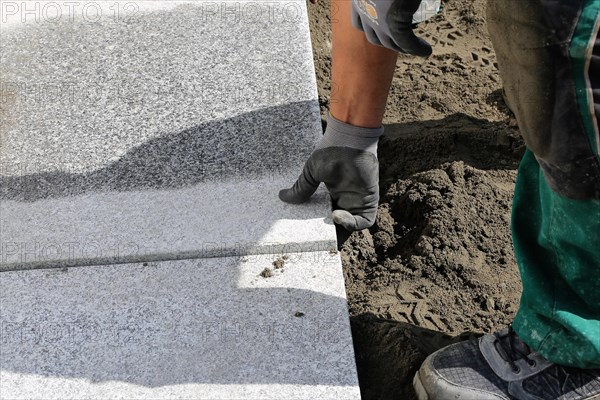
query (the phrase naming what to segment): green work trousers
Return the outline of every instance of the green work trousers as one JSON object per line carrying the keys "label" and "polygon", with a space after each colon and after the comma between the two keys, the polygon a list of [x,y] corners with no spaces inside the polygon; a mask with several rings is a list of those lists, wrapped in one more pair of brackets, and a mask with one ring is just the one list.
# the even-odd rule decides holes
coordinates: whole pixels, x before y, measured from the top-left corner
{"label": "green work trousers", "polygon": [[550,361],[563,365],[585,368],[600,368],[600,137],[598,131],[600,120],[600,43],[598,38],[600,0],[488,0],[488,26],[497,56],[507,102],[516,117],[528,149],[519,168],[513,206],[512,227],[515,252],[522,279],[523,289],[520,305],[513,326],[520,338]]}

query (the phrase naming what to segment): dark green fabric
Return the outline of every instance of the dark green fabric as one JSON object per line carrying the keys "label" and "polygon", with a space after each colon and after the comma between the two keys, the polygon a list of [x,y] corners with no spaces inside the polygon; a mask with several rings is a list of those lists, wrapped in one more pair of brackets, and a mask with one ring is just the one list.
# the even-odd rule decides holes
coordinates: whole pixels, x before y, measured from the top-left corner
{"label": "dark green fabric", "polygon": [[514,328],[520,338],[549,360],[558,364],[583,368],[600,367],[600,200],[579,201],[560,196],[550,189],[532,152],[527,150],[520,166],[514,198],[512,223],[514,247],[522,278],[523,290],[520,307],[514,322]]}
{"label": "dark green fabric", "polygon": [[523,283],[521,305],[514,322],[514,328],[521,339],[551,361],[564,365],[585,368],[600,367],[600,162],[598,158],[594,91],[598,82],[594,78],[598,73],[597,65],[590,62],[597,50],[595,46],[600,0],[520,0],[516,9],[514,0],[489,0],[487,12],[489,29],[496,53],[508,103],[515,114],[528,149],[519,170],[513,206],[513,241]]}
{"label": "dark green fabric", "polygon": [[599,81],[591,78],[600,74],[599,65],[590,62],[595,51],[600,51],[600,47],[594,48],[596,33],[594,25],[597,21],[600,0],[489,0],[487,11],[488,27],[496,54],[506,96],[509,106],[516,116],[520,131],[529,149],[534,152],[545,174],[545,178],[554,192],[573,199],[600,198],[600,161],[598,157],[595,124],[600,122],[594,112],[593,90],[598,90]]}
{"label": "dark green fabric", "polygon": [[595,38],[596,27],[599,23],[600,13],[600,0],[586,0],[583,8],[569,49],[569,53],[573,62],[574,80],[576,88],[577,99],[584,129],[588,137],[590,143],[590,147],[597,159],[599,156],[600,143],[598,143],[598,127],[596,126],[596,117],[594,114],[594,101],[593,96],[587,81],[590,72],[590,47],[592,47],[596,39]]}

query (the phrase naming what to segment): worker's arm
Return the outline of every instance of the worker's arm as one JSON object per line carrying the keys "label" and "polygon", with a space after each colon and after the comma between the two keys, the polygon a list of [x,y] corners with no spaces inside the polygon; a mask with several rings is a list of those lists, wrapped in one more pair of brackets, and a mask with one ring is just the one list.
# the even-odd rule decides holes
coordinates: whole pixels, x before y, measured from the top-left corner
{"label": "worker's arm", "polygon": [[335,14],[332,23],[333,42],[332,47],[332,91],[330,101],[330,116],[325,134],[306,164],[301,175],[293,186],[280,192],[281,200],[291,203],[301,203],[307,201],[322,181],[327,186],[336,209],[332,214],[333,221],[352,231],[371,227],[375,221],[379,201],[377,143],[383,132],[382,121],[388,94],[396,64],[397,52],[370,43],[365,34],[352,26],[352,2],[347,0],[333,0],[331,6]]}

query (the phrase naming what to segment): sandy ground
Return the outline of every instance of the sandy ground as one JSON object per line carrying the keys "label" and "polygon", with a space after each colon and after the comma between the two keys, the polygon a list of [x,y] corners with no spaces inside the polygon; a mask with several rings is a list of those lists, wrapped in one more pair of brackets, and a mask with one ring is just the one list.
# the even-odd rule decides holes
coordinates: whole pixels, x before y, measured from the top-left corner
{"label": "sandy ground", "polygon": [[[504,103],[495,57],[485,24],[485,0],[447,0],[440,15],[418,27],[417,32],[435,46],[433,56],[425,60],[403,56],[399,58],[385,118],[386,134],[379,147],[381,171],[381,199],[378,218],[373,228],[352,235],[342,247],[342,255],[360,383],[364,399],[413,399],[412,377],[426,356],[444,345],[499,329],[510,323],[518,305],[521,287],[510,238],[510,210],[517,165],[524,149],[514,119]],[[309,6],[314,53],[322,113],[327,110],[330,87],[331,45],[329,3],[325,0]]]}

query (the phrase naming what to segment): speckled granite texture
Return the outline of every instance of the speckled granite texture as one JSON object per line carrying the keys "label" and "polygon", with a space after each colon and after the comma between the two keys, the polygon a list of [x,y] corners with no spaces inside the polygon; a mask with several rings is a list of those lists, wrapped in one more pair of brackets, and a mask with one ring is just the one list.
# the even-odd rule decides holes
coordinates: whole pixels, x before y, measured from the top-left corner
{"label": "speckled granite texture", "polygon": [[223,2],[201,1],[0,2],[0,236],[0,270],[231,255],[285,250],[312,251],[335,246],[334,228],[324,219],[330,206],[324,190],[309,204],[293,207],[279,203],[276,192],[294,182],[320,133],[319,112],[304,0]]}
{"label": "speckled granite texture", "polygon": [[[95,399],[116,398],[139,399],[360,399],[339,256],[324,252],[310,253],[288,253],[283,268],[275,269],[272,263],[278,256],[269,255],[129,264],[61,269],[44,269],[0,273],[1,373],[1,398],[22,399]],[[266,278],[260,275],[265,268],[273,269],[273,276]]]}
{"label": "speckled granite texture", "polygon": [[[0,1],[0,272],[0,399],[360,399],[340,258],[329,252],[336,242],[334,226],[326,220],[330,206],[326,191],[321,189],[310,203],[299,206],[284,204],[277,197],[278,190],[293,183],[321,132],[318,104],[304,0],[280,1],[131,1],[86,2]],[[272,261],[286,253],[284,267],[276,269]]]}

